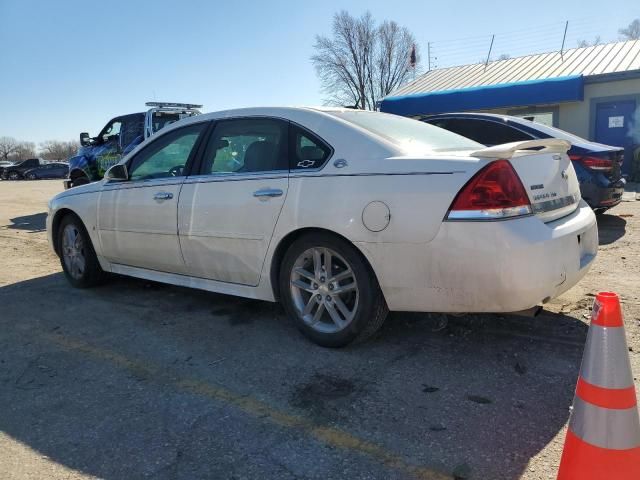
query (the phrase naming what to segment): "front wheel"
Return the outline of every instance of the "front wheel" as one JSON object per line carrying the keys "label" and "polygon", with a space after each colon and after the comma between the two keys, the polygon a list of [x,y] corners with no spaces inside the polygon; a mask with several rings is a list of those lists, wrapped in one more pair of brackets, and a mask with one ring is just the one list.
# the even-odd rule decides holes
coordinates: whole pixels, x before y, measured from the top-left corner
{"label": "front wheel", "polygon": [[61,220],[58,232],[58,247],[62,268],[67,279],[75,288],[86,288],[97,285],[103,281],[105,274],[101,268],[89,236],[81,221],[74,215],[67,215]]}
{"label": "front wheel", "polygon": [[19,173],[15,171],[13,171],[8,174],[8,179],[13,180],[19,180],[21,177]]}
{"label": "front wheel", "polygon": [[29,180],[36,180],[37,178],[36,174],[29,172],[31,173],[27,173],[25,177]]}
{"label": "front wheel", "polygon": [[295,320],[298,327],[306,336],[319,345],[327,347],[342,347],[354,341],[361,341],[371,336],[380,328],[388,313],[386,303],[374,274],[360,253],[348,242],[332,235],[319,233],[304,236],[294,242],[285,254],[280,273],[280,293],[285,310]]}

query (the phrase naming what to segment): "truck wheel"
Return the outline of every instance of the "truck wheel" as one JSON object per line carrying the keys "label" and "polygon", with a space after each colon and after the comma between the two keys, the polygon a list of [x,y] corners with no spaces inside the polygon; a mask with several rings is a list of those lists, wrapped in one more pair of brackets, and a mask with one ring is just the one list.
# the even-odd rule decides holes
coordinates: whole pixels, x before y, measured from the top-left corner
{"label": "truck wheel", "polygon": [[8,178],[11,180],[19,180],[21,177],[19,173],[15,171],[13,171],[8,174]]}
{"label": "truck wheel", "polygon": [[85,176],[79,176],[77,177],[72,179],[72,184],[74,187],[87,184],[90,183],[89,179]]}
{"label": "truck wheel", "polygon": [[31,180],[36,180],[37,178],[36,174],[31,172],[30,172],[25,175],[25,177],[26,179]]}

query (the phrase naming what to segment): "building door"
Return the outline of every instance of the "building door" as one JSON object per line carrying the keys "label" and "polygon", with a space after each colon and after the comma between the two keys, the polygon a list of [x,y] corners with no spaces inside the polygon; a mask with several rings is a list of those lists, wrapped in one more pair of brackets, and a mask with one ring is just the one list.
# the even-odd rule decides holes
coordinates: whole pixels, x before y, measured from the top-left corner
{"label": "building door", "polygon": [[624,174],[632,174],[631,169],[633,161],[633,151],[634,141],[630,131],[633,127],[634,113],[636,109],[636,100],[624,100],[622,101],[603,102],[596,105],[595,141],[601,143],[625,148],[625,155],[622,170]]}

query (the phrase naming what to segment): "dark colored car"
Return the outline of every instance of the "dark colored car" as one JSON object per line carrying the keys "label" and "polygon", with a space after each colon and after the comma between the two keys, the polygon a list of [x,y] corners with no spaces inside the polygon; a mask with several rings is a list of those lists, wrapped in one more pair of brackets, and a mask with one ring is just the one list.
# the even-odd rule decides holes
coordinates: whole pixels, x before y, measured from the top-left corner
{"label": "dark colored car", "polygon": [[518,117],[503,115],[479,113],[449,113],[429,116],[421,119],[426,122],[456,133],[488,146],[512,142],[548,138],[558,138],[570,141],[572,146],[568,153],[571,159],[578,178],[582,197],[596,212],[600,213],[620,203],[624,189],[625,181],[622,177],[621,168],[624,157],[624,148],[616,147],[592,142],[559,129]]}
{"label": "dark colored car", "polygon": [[24,173],[29,170],[40,166],[41,164],[40,160],[36,158],[32,159],[28,159],[10,166],[4,167],[0,170],[0,176],[2,179],[17,180],[24,178]]}
{"label": "dark colored car", "polygon": [[60,178],[66,178],[69,170],[69,165],[66,163],[47,163],[40,166],[24,172],[23,177],[28,180]]}

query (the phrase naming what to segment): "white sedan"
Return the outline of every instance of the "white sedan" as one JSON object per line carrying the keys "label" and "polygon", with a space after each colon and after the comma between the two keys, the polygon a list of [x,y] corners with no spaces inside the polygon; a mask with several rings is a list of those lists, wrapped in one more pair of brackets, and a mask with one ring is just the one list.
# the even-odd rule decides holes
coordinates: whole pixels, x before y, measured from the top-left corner
{"label": "white sedan", "polygon": [[207,114],[180,121],[144,142],[108,171],[104,180],[65,191],[50,200],[47,227],[49,240],[71,285],[82,288],[98,284],[108,272],[268,301],[280,301],[307,337],[324,346],[342,346],[372,334],[380,327],[389,310],[443,312],[515,312],[534,308],[572,287],[585,275],[598,250],[595,215],[581,198],[575,173],[566,152],[570,143],[555,139],[529,141],[486,148],[457,134],[411,119],[381,113],[340,109],[286,108],[252,108]]}

